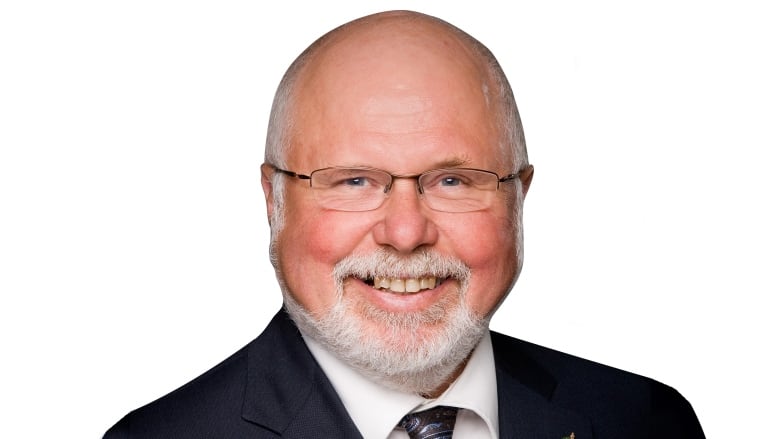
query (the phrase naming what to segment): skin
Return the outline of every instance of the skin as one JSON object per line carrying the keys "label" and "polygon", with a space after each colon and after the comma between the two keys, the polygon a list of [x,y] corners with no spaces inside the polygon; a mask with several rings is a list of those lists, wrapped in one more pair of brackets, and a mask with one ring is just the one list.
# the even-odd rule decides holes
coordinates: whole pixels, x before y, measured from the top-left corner
{"label": "skin", "polygon": [[[302,72],[293,92],[293,132],[286,167],[305,175],[316,169],[334,166],[362,166],[380,168],[398,175],[410,175],[441,167],[458,166],[490,170],[502,176],[517,171],[509,168],[510,158],[499,154],[501,128],[483,86],[493,87],[483,61],[443,25],[426,19],[410,20],[406,13],[388,13],[370,17],[340,31],[318,50]],[[316,317],[328,312],[338,296],[331,274],[335,263],[352,254],[365,254],[383,246],[403,256],[425,248],[462,260],[473,272],[464,300],[475,314],[489,318],[511,288],[519,270],[515,249],[515,235],[512,227],[516,184],[502,184],[492,204],[481,212],[447,213],[430,210],[417,193],[414,180],[396,180],[388,200],[378,209],[366,212],[342,212],[322,209],[313,198],[307,182],[285,178],[285,224],[278,237],[279,267],[283,278],[296,301]],[[374,289],[358,279],[346,279],[342,293],[359,303],[394,312],[415,312],[439,303],[448,306],[456,302],[460,285],[452,279],[434,289],[404,296]],[[263,184],[270,219],[274,206],[270,167],[263,166]],[[385,328],[354,310],[354,318],[362,319],[365,331],[375,337],[382,337]],[[437,331],[435,323],[420,331]]]}

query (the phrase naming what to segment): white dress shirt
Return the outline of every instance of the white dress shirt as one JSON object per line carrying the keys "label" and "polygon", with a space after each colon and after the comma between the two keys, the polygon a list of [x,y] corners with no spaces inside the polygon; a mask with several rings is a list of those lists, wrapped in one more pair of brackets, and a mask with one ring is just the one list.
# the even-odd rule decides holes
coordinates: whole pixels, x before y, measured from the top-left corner
{"label": "white dress shirt", "polygon": [[311,338],[304,336],[306,344],[332,384],[362,436],[367,439],[408,439],[408,434],[396,425],[404,415],[441,405],[460,407],[453,434],[453,439],[498,439],[498,403],[494,360],[490,336],[487,332],[477,345],[462,373],[450,387],[439,397],[431,400],[415,394],[411,394],[389,389],[370,380],[348,366]]}

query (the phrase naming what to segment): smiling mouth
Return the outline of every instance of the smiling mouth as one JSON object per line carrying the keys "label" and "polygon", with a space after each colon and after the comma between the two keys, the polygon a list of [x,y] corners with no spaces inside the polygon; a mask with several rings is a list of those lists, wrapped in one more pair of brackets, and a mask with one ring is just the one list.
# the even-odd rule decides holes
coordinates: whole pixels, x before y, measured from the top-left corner
{"label": "smiling mouth", "polygon": [[430,277],[412,278],[405,279],[399,278],[379,277],[363,279],[363,282],[380,291],[390,291],[394,293],[416,293],[422,290],[434,289],[446,279],[429,276]]}

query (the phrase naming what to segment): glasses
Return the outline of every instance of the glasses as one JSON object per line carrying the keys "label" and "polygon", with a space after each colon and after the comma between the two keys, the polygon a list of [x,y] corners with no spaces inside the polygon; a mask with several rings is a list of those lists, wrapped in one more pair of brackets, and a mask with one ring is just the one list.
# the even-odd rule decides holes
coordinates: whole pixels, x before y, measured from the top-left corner
{"label": "glasses", "polygon": [[434,210],[455,213],[478,211],[489,207],[501,183],[519,178],[524,179],[533,168],[529,166],[526,170],[500,177],[491,171],[466,168],[457,168],[435,169],[416,175],[394,175],[382,170],[372,168],[332,167],[315,170],[309,175],[300,174],[270,165],[275,171],[294,178],[308,180],[316,199],[323,208],[342,211],[369,211],[379,208],[387,198],[396,179],[407,179],[416,180],[418,192],[429,207]]}

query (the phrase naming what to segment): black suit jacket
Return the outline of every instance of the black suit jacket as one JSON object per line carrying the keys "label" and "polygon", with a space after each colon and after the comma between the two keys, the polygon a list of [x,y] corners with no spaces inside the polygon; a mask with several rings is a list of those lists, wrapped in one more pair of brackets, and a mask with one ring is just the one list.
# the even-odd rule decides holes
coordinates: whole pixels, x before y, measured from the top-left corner
{"label": "black suit jacket", "polygon": [[[105,439],[154,438],[176,439],[213,438],[357,438],[361,437],[332,386],[308,350],[297,329],[282,310],[257,339],[206,373],[162,398],[128,414],[106,433]],[[681,395],[671,388],[652,380],[498,334],[492,333],[498,387],[500,438],[539,439],[561,439],[575,433],[576,439],[703,438],[703,432],[691,407]]]}

